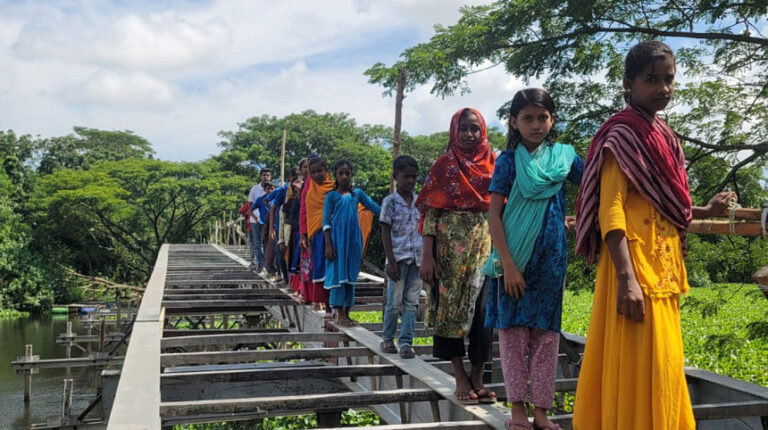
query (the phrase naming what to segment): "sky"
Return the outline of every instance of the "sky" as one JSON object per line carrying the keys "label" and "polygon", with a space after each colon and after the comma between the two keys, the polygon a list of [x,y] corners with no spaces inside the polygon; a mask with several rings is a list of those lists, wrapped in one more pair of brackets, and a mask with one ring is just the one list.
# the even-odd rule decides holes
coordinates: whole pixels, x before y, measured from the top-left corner
{"label": "sky", "polygon": [[[404,49],[430,39],[435,24],[451,25],[459,18],[461,5],[483,2],[467,0],[376,0],[291,1],[236,0],[220,1],[71,0],[22,1],[0,0],[0,129],[45,137],[70,134],[74,125],[109,130],[130,130],[152,142],[157,158],[174,161],[196,161],[218,153],[219,131],[237,129],[238,124],[253,116],[268,115],[281,116],[305,110],[348,113],[360,124],[394,124],[394,98],[382,96],[383,88],[369,84],[363,72],[378,61],[392,65]],[[469,76],[470,94],[442,99],[430,94],[428,86],[418,88],[404,99],[403,129],[415,136],[446,130],[453,112],[468,105],[482,111],[490,125],[500,125],[494,111],[524,85],[498,67]]]}

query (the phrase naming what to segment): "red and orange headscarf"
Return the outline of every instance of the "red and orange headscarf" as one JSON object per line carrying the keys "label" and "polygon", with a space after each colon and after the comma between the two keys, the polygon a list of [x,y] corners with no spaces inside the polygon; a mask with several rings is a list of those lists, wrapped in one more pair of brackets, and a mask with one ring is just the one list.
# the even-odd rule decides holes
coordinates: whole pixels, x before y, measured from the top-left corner
{"label": "red and orange headscarf", "polygon": [[[462,108],[453,115],[450,126],[450,140],[447,151],[436,160],[431,169],[415,203],[421,214],[419,232],[421,232],[424,218],[424,214],[429,207],[446,210],[455,210],[479,212],[487,212],[490,202],[490,195],[488,191],[492,176],[496,157],[491,148],[487,138],[487,127],[483,116],[474,108]],[[467,153],[462,150],[459,140],[459,124],[462,113],[467,109],[471,111],[478,119],[481,124],[482,132],[481,142],[476,146],[473,152]]]}

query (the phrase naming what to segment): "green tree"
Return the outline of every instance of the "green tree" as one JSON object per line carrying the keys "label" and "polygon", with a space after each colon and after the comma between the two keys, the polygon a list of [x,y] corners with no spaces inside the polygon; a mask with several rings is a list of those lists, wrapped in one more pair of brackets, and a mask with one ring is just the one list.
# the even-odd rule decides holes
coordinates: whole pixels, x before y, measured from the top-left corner
{"label": "green tree", "polygon": [[49,273],[36,255],[30,251],[29,246],[31,236],[29,226],[25,225],[22,219],[14,210],[17,206],[11,198],[17,188],[4,172],[0,169],[0,308],[10,308],[26,311],[36,312],[48,309],[53,304],[54,296],[55,274]]}
{"label": "green tree", "polygon": [[40,179],[35,190],[36,209],[33,218],[38,227],[35,232],[35,246],[38,251],[61,263],[71,265],[81,272],[106,275],[116,279],[132,282],[145,281],[154,263],[160,247],[163,243],[183,243],[199,240],[207,230],[209,221],[237,208],[248,185],[246,178],[221,171],[214,161],[199,163],[177,163],[144,159],[128,159],[97,163],[88,170],[60,169]]}
{"label": "green tree", "polygon": [[115,161],[133,158],[152,158],[154,151],[148,141],[128,130],[122,131],[107,131],[82,127],[74,127],[74,134],[46,139],[41,139],[37,142],[36,147],[38,162],[38,172],[42,175],[48,174],[58,169],[63,168],[76,169],[74,168],[88,169],[95,163],[102,161]]}
{"label": "green tree", "polygon": [[715,155],[728,161],[728,168],[716,178],[709,194],[735,182],[739,169],[753,164],[764,166],[768,148],[768,39],[762,36],[759,26],[764,25],[767,10],[765,2],[657,1],[639,3],[627,0],[613,1],[512,0],[495,2],[489,5],[462,8],[458,23],[450,27],[435,26],[435,34],[428,42],[406,49],[397,63],[390,67],[379,62],[365,72],[370,82],[384,86],[388,94],[396,87],[396,69],[406,67],[409,74],[407,89],[432,82],[432,93],[441,96],[468,90],[466,76],[487,67],[503,66],[508,73],[526,79],[544,79],[544,85],[558,102],[562,139],[583,151],[597,127],[611,114],[623,106],[621,87],[623,56],[631,45],[642,39],[661,38],[680,41],[677,57],[686,82],[668,114],[668,120],[684,142],[692,148],[691,161],[696,162],[700,156]]}

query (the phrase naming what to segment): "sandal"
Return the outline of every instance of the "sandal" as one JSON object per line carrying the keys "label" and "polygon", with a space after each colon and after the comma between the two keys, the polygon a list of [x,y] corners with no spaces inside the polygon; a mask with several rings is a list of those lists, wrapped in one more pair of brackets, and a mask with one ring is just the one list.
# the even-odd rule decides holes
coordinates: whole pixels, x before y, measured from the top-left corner
{"label": "sandal", "polygon": [[380,348],[383,353],[391,354],[395,354],[399,352],[398,351],[392,339],[389,340],[385,340],[380,344]]}
{"label": "sandal", "polygon": [[533,425],[533,429],[536,430],[561,430],[561,427],[557,424],[554,423],[550,425],[540,426],[534,423]]}
{"label": "sandal", "polygon": [[472,393],[472,389],[468,392],[463,393],[465,394],[467,398],[463,399],[459,398],[459,393],[458,391],[454,392],[454,395],[457,402],[463,405],[475,405],[479,404],[479,400],[475,398],[471,398],[470,396]]}
{"label": "sandal", "polygon": [[515,428],[527,430],[533,430],[533,428],[532,424],[528,421],[527,420],[523,421],[514,421],[511,419],[507,419],[505,422],[506,428],[509,430],[514,430]]}
{"label": "sandal", "polygon": [[400,347],[400,352],[399,354],[400,358],[406,359],[410,359],[415,358],[416,355],[414,350],[412,346],[408,344],[405,344]]}
{"label": "sandal", "polygon": [[488,390],[485,388],[481,388],[479,389],[473,389],[478,398],[479,402],[483,404],[491,404],[496,403],[496,396],[495,392]]}

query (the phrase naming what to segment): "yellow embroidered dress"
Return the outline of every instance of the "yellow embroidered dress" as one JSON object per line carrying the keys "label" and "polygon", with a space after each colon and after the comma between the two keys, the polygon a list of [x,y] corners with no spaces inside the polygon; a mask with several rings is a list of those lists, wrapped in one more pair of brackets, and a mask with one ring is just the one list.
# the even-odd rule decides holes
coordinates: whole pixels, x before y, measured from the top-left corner
{"label": "yellow embroidered dress", "polygon": [[679,311],[679,297],[689,289],[678,230],[637,192],[620,169],[617,160],[608,154],[603,165],[600,180],[599,224],[603,240],[607,232],[622,229],[626,235],[634,271],[645,297],[645,316],[642,322],[633,322],[616,313],[617,281],[616,271],[604,240],[600,250],[592,314],[576,396],[573,422],[575,430],[647,430],[696,429],[683,367],[683,347]]}

